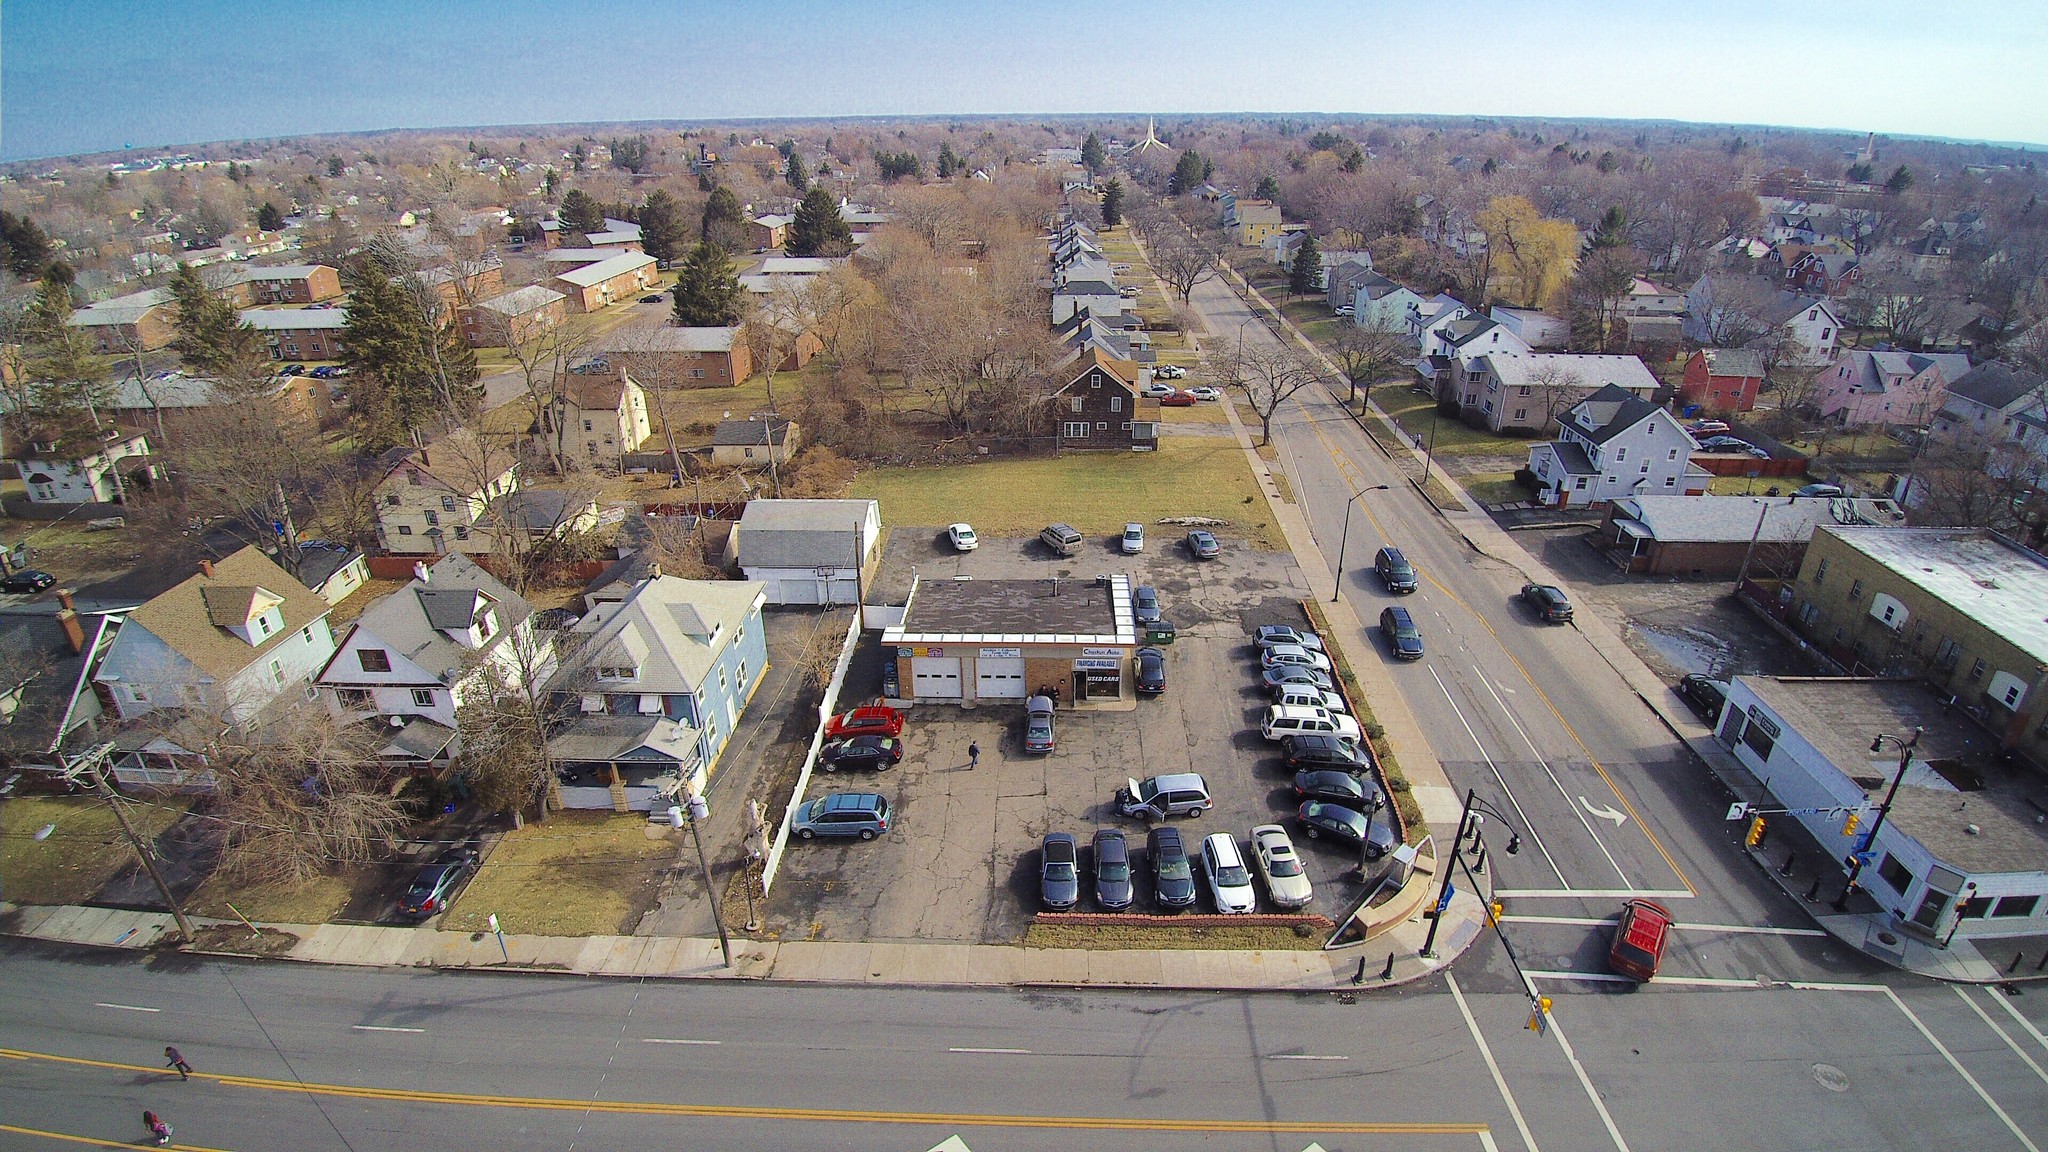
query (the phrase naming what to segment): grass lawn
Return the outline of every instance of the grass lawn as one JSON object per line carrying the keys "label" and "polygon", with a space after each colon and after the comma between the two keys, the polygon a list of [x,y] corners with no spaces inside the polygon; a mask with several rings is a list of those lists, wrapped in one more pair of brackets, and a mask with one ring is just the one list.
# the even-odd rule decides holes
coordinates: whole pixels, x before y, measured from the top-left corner
{"label": "grass lawn", "polygon": [[677,844],[666,835],[649,839],[644,815],[559,811],[544,821],[507,834],[447,914],[441,927],[455,931],[485,931],[494,912],[507,932],[561,936],[629,934],[658,897],[661,876],[677,858]]}
{"label": "grass lawn", "polygon": [[[1178,423],[1228,423],[1228,417],[1222,402],[1199,402],[1191,407],[1165,407],[1161,409],[1162,421],[1169,424]],[[1186,384],[1191,381],[1183,380],[1173,383]]]}
{"label": "grass lawn", "polygon": [[1313,924],[1300,933],[1290,926],[1186,926],[1170,924],[1084,925],[1057,923],[1034,923],[1027,929],[1021,945],[1032,948],[1128,950],[1188,949],[1201,950],[1318,950],[1333,929]]}
{"label": "grass lawn", "polygon": [[373,865],[356,872],[317,877],[302,884],[248,883],[234,885],[217,877],[209,878],[187,902],[188,913],[231,920],[235,909],[252,921],[288,924],[326,924],[346,908],[358,886],[375,883],[377,868]]}
{"label": "grass lawn", "polygon": [[1782,496],[1808,482],[1802,476],[1772,477],[1716,476],[1710,482],[1709,495],[1763,495],[1769,487],[1777,486]]}
{"label": "grass lawn", "polygon": [[898,526],[936,526],[965,520],[986,537],[1032,536],[1049,522],[1064,521],[1085,534],[1110,534],[1134,518],[1155,521],[1166,516],[1207,516],[1227,521],[1226,537],[1242,537],[1257,548],[1284,548],[1281,534],[1234,437],[1163,437],[1159,451],[1148,453],[1077,453],[1059,457],[1009,460],[941,467],[882,468],[863,472],[855,481],[852,496],[881,500],[883,522]]}
{"label": "grass lawn", "polygon": [[[1496,435],[1485,430],[1470,428],[1454,417],[1441,417],[1436,420],[1435,454],[1438,458],[1465,455],[1500,455],[1526,457],[1531,440]],[[1431,432],[1433,400],[1399,385],[1380,385],[1373,390],[1374,401],[1411,436],[1421,436],[1426,445]]]}
{"label": "grass lawn", "polygon": [[1474,500],[1483,504],[1502,503],[1530,499],[1531,495],[1529,489],[1515,481],[1513,472],[1497,472],[1493,473],[1477,473],[1458,477],[1458,483]]}
{"label": "grass lawn", "polygon": [[[117,873],[135,861],[133,850],[105,802],[96,798],[28,795],[0,801],[0,877],[4,877],[4,896],[16,904],[73,904],[89,898]],[[127,811],[139,835],[151,839],[183,815],[188,805],[175,799],[158,803],[129,805]],[[33,840],[34,833],[47,825],[56,826],[45,840]]]}

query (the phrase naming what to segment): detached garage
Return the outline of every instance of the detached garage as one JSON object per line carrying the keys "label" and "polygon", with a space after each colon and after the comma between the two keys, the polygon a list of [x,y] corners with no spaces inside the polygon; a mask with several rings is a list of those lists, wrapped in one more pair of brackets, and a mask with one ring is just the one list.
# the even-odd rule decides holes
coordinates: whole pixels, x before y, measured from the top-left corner
{"label": "detached garage", "polygon": [[962,703],[1020,701],[1033,694],[1051,695],[1063,706],[1127,708],[1136,706],[1131,660],[1142,639],[1133,614],[1129,577],[1118,575],[1088,580],[915,580],[900,623],[883,631],[884,656],[895,659],[898,683],[907,703]]}
{"label": "detached garage", "polygon": [[880,531],[879,504],[871,500],[755,500],[748,503],[731,540],[737,561],[748,580],[761,581],[766,587],[767,603],[777,605],[853,604],[859,602],[864,570],[870,570],[877,556]]}

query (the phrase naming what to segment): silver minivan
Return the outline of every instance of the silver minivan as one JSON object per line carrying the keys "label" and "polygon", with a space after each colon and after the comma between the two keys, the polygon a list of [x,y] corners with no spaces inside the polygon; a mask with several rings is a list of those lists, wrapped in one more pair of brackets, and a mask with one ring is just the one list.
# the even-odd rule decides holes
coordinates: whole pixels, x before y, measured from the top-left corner
{"label": "silver minivan", "polygon": [[1116,798],[1117,811],[1122,815],[1152,820],[1163,820],[1173,816],[1198,817],[1213,804],[1202,776],[1194,772],[1151,776],[1142,781],[1127,779],[1126,786],[1118,791]]}

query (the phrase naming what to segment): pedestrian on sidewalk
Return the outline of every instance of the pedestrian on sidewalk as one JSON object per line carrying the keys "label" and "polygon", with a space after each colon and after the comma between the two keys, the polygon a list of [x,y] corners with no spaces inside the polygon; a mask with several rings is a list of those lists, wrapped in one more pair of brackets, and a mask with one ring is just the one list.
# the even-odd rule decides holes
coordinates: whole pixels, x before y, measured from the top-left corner
{"label": "pedestrian on sidewalk", "polygon": [[980,753],[978,742],[971,741],[970,746],[968,750],[970,759],[970,769],[978,768],[978,764]]}
{"label": "pedestrian on sidewalk", "polygon": [[179,1049],[174,1046],[166,1046],[164,1053],[167,1062],[165,1067],[177,1070],[180,1074],[182,1080],[189,1080],[189,1076],[192,1071],[192,1067],[183,1057]]}

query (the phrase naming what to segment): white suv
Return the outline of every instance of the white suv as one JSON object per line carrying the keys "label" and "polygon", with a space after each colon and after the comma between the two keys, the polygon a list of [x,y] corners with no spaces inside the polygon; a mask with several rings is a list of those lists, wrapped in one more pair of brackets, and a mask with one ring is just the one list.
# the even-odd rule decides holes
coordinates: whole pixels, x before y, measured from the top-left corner
{"label": "white suv", "polygon": [[1261,733],[1268,741],[1278,741],[1290,736],[1331,735],[1357,740],[1361,731],[1355,719],[1346,714],[1332,713],[1321,707],[1309,705],[1278,704],[1267,708],[1261,724]]}
{"label": "white suv", "polygon": [[1228,833],[1216,833],[1203,841],[1202,854],[1205,874],[1217,911],[1224,914],[1246,914],[1256,911],[1256,895],[1250,872],[1232,835]]}

